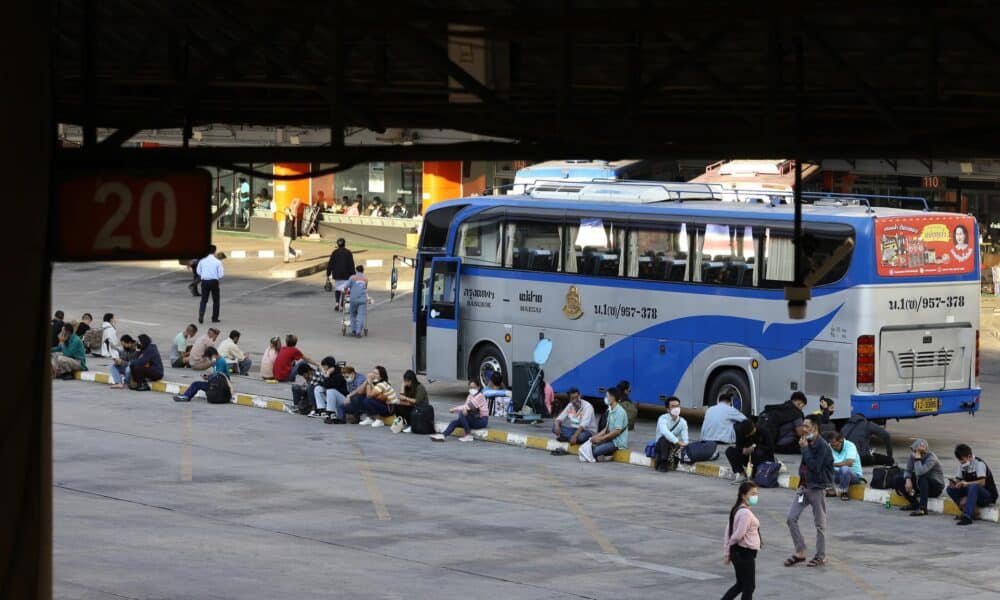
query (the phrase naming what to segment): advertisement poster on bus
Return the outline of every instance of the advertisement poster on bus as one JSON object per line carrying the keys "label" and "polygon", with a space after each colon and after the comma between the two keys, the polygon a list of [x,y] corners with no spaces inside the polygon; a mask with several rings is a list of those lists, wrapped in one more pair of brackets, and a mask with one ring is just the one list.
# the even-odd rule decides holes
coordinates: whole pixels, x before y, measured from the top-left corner
{"label": "advertisement poster on bus", "polygon": [[880,276],[890,277],[957,275],[971,272],[975,269],[977,240],[973,239],[975,230],[973,217],[964,215],[924,216],[880,218],[875,221],[875,234],[878,241],[877,271]]}

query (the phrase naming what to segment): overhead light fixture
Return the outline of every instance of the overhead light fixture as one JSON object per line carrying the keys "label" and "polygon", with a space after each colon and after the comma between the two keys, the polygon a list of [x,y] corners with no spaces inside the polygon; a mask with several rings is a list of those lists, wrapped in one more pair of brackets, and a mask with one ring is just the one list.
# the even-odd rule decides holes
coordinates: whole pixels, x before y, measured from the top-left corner
{"label": "overhead light fixture", "polygon": [[284,129],[280,128],[275,129],[276,140],[276,144],[280,144],[284,142]]}
{"label": "overhead light fixture", "polygon": [[291,135],[289,138],[289,143],[292,145],[299,145],[300,143],[300,137],[297,135]]}
{"label": "overhead light fixture", "polygon": [[203,140],[203,135],[201,131],[195,130],[192,134],[192,139],[199,142]]}

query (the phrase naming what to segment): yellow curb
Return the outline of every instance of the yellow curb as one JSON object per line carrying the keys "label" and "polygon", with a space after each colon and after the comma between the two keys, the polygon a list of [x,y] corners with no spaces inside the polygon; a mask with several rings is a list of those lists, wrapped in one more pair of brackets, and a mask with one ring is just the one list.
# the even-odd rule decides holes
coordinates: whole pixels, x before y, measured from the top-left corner
{"label": "yellow curb", "polygon": [[548,450],[548,439],[539,437],[529,436],[526,440],[525,447],[542,450]]}
{"label": "yellow curb", "polygon": [[715,464],[698,462],[694,464],[694,471],[696,474],[706,476],[718,478],[720,477],[721,467]]}
{"label": "yellow curb", "polygon": [[507,432],[498,430],[490,430],[488,429],[484,438],[487,441],[499,443],[506,444],[507,440]]}
{"label": "yellow curb", "polygon": [[631,456],[631,451],[627,450],[616,450],[613,456],[613,462],[622,462],[627,464],[631,464],[630,460]]}

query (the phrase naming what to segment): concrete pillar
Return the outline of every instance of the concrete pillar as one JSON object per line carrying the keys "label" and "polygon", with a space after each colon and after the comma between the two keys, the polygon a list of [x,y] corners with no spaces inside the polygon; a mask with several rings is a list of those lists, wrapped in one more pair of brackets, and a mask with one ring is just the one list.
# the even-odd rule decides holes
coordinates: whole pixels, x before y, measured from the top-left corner
{"label": "concrete pillar", "polygon": [[0,402],[0,516],[0,598],[51,598],[52,499],[51,388],[48,366],[51,272],[46,253],[50,157],[54,127],[50,123],[49,50],[50,31],[47,20],[49,3],[17,0],[4,10],[8,25],[6,35],[0,37],[0,60],[7,93],[1,94],[3,107],[0,111],[0,155],[9,172],[4,179],[4,195],[8,208],[4,239],[9,258],[0,262],[0,280],[6,283],[4,328],[6,336],[22,349],[5,356],[5,390]]}

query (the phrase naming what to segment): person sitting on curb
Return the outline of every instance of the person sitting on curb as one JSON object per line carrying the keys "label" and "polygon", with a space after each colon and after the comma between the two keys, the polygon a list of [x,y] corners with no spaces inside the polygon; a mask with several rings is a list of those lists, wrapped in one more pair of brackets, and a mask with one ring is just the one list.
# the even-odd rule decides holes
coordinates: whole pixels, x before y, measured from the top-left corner
{"label": "person sitting on curb", "polygon": [[50,362],[52,378],[73,379],[75,372],[86,371],[86,353],[82,341],[74,333],[73,326],[67,323],[57,332],[57,345],[51,348],[51,355]]}
{"label": "person sitting on curb", "polygon": [[358,424],[363,426],[368,425],[375,428],[385,426],[382,417],[391,415],[393,406],[398,400],[397,394],[390,384],[387,370],[382,366],[377,366],[368,374],[361,400],[361,412],[366,417]]}
{"label": "person sitting on curb", "polygon": [[734,444],[736,435],[734,428],[735,424],[747,420],[746,415],[732,406],[732,393],[723,393],[718,399],[715,405],[708,408],[705,413],[700,438],[704,441],[713,441],[720,444]]}
{"label": "person sitting on curb", "polygon": [[844,437],[841,433],[835,431],[830,434],[830,444],[833,454],[833,466],[835,471],[834,475],[837,491],[841,500],[846,501],[850,500],[848,492],[851,485],[861,482],[864,476],[860,456],[855,445]]}
{"label": "person sitting on curb", "polygon": [[631,398],[631,383],[627,380],[622,380],[616,385],[620,392],[620,404],[627,414],[629,421],[628,430],[633,432],[638,414],[638,408],[636,404]]}
{"label": "person sitting on curb", "polygon": [[274,361],[273,370],[274,378],[281,382],[293,382],[298,373],[300,364],[307,364],[318,369],[318,363],[309,357],[303,354],[297,347],[298,339],[296,335],[292,334],[288,334],[285,338],[285,345],[278,353]]}
{"label": "person sitting on curb", "polygon": [[822,566],[826,564],[825,532],[827,521],[827,512],[825,502],[825,490],[832,484],[833,466],[833,457],[831,448],[819,433],[820,419],[817,415],[809,415],[804,421],[802,427],[803,434],[798,443],[801,449],[802,460],[799,467],[799,484],[797,493],[789,510],[786,521],[796,552],[783,563],[787,568],[806,560],[806,544],[798,523],[800,516],[806,506],[811,506],[816,530],[816,553],[806,566],[815,567]]}
{"label": "person sitting on curb", "polygon": [[80,321],[75,330],[75,334],[83,340],[88,332],[91,328],[93,318],[90,313],[83,313]]}
{"label": "person sitting on curb", "polygon": [[773,443],[774,452],[781,454],[799,454],[798,440],[801,435],[804,416],[803,412],[808,400],[802,391],[794,391],[789,400],[783,403],[768,405],[758,418],[757,425],[764,435],[769,436]]}
{"label": "person sitting on curb", "polygon": [[[885,465],[895,465],[890,434],[882,427],[869,421],[863,414],[854,412],[840,430],[846,439],[854,443],[861,458],[862,466]],[[874,453],[871,447],[871,439],[874,435],[881,440],[885,448],[885,454]]]}
{"label": "person sitting on curb", "polygon": [[820,421],[821,429],[820,433],[825,436],[836,430],[836,425],[830,420],[835,411],[835,400],[821,395],[818,402],[819,409],[813,413],[820,417]]}
{"label": "person sitting on curb", "polygon": [[753,470],[749,475],[749,479],[754,477],[757,466],[765,462],[773,462],[775,458],[773,450],[770,445],[770,440],[758,430],[754,423],[748,419],[735,424],[733,427],[735,435],[735,444],[727,448],[725,452],[726,457],[735,475],[732,484],[739,485],[748,480],[746,469],[749,463],[753,466]]}
{"label": "person sitting on curb", "polygon": [[480,388],[479,382],[471,379],[468,383],[468,395],[464,403],[449,409],[449,413],[455,413],[459,415],[440,433],[431,435],[430,438],[434,441],[441,442],[445,441],[457,427],[463,427],[464,435],[458,439],[463,442],[469,442],[473,441],[472,431],[476,429],[485,429],[488,425],[488,403]]}
{"label": "person sitting on curb", "polygon": [[334,357],[328,356],[321,360],[319,372],[323,375],[319,384],[314,386],[315,410],[307,416],[324,417],[327,424],[341,424],[345,422],[345,409],[347,390],[347,385]]}
{"label": "person sitting on curb", "polygon": [[579,447],[578,456],[581,462],[597,462],[598,458],[605,456],[611,457],[618,450],[625,450],[628,446],[628,417],[625,410],[619,405],[620,391],[616,386],[612,386],[607,389],[604,401],[607,408],[607,423],[605,427]]}
{"label": "person sitting on curb", "polygon": [[114,314],[109,312],[104,314],[102,325],[101,345],[99,352],[101,357],[109,358],[113,357],[113,352],[119,350],[118,341],[119,338],[116,330],[117,320]]}
{"label": "person sitting on curb", "polygon": [[894,487],[897,493],[907,499],[908,504],[900,509],[910,512],[910,516],[924,516],[928,514],[927,508],[928,498],[940,496],[945,486],[942,468],[937,456],[929,450],[927,441],[923,439],[916,439],[911,446],[911,453],[905,469],[902,474],[897,477]]}
{"label": "person sitting on curb", "polygon": [[268,347],[264,352],[261,359],[261,379],[275,381],[274,377],[274,363],[282,347],[281,341],[280,337],[275,336],[270,339]]}
{"label": "person sitting on curb", "polygon": [[252,362],[238,346],[241,333],[235,329],[230,331],[228,338],[224,340],[217,348],[221,355],[229,362],[234,363],[237,367],[239,375],[244,376],[248,375]]}
{"label": "person sitting on curb", "polygon": [[956,516],[957,524],[963,526],[972,524],[977,508],[987,506],[996,502],[998,498],[998,492],[994,477],[988,465],[981,459],[973,455],[972,449],[967,444],[957,444],[954,453],[960,464],[955,477],[951,479],[946,490],[948,495],[962,511],[962,515]]}
{"label": "person sitting on curb", "polygon": [[681,416],[681,402],[679,398],[671,395],[665,403],[668,412],[660,416],[657,421],[656,436],[656,451],[655,455],[656,465],[656,471],[665,472],[676,469],[682,450],[689,442],[687,421]]}
{"label": "person sitting on curb", "polygon": [[178,333],[174,338],[171,347],[169,358],[171,366],[175,368],[180,368],[187,367],[191,350],[198,330],[197,326],[191,322],[183,331]]}
{"label": "person sitting on curb", "polygon": [[582,444],[591,438],[596,432],[597,426],[593,406],[588,402],[582,399],[579,390],[574,387],[568,390],[568,403],[561,413],[555,419],[552,431],[557,441],[566,442],[572,445]]}
{"label": "person sitting on curb", "polygon": [[150,382],[162,380],[164,373],[162,359],[157,347],[147,334],[139,334],[138,339],[138,347],[139,353],[131,362],[129,368],[131,379],[137,384],[133,391],[151,391]]}
{"label": "person sitting on curb", "polygon": [[174,395],[174,400],[178,402],[188,402],[200,391],[207,392],[209,385],[207,380],[212,376],[216,374],[222,374],[228,382],[230,378],[228,364],[225,360],[214,347],[210,346],[205,349],[204,355],[210,360],[214,371],[210,374],[205,372],[202,376],[205,380],[192,382],[183,394]]}
{"label": "person sitting on curb", "polygon": [[429,403],[428,395],[423,385],[418,379],[416,373],[412,370],[406,370],[403,376],[403,385],[401,390],[397,395],[398,399],[398,403],[395,408],[395,414],[402,419],[402,426],[393,430],[396,432],[411,433],[410,423],[413,411],[416,406],[423,406]]}
{"label": "person sitting on curb", "polygon": [[109,388],[116,389],[123,389],[131,377],[130,370],[130,363],[138,353],[135,340],[130,335],[126,334],[120,337],[121,350],[117,354],[112,360],[113,361],[109,368],[109,375],[112,381]]}
{"label": "person sitting on curb", "polygon": [[216,328],[213,327],[208,329],[206,333],[196,339],[193,345],[188,358],[188,366],[193,369],[198,370],[206,370],[213,366],[213,359],[205,353],[209,347],[215,348],[214,344],[221,332]]}

